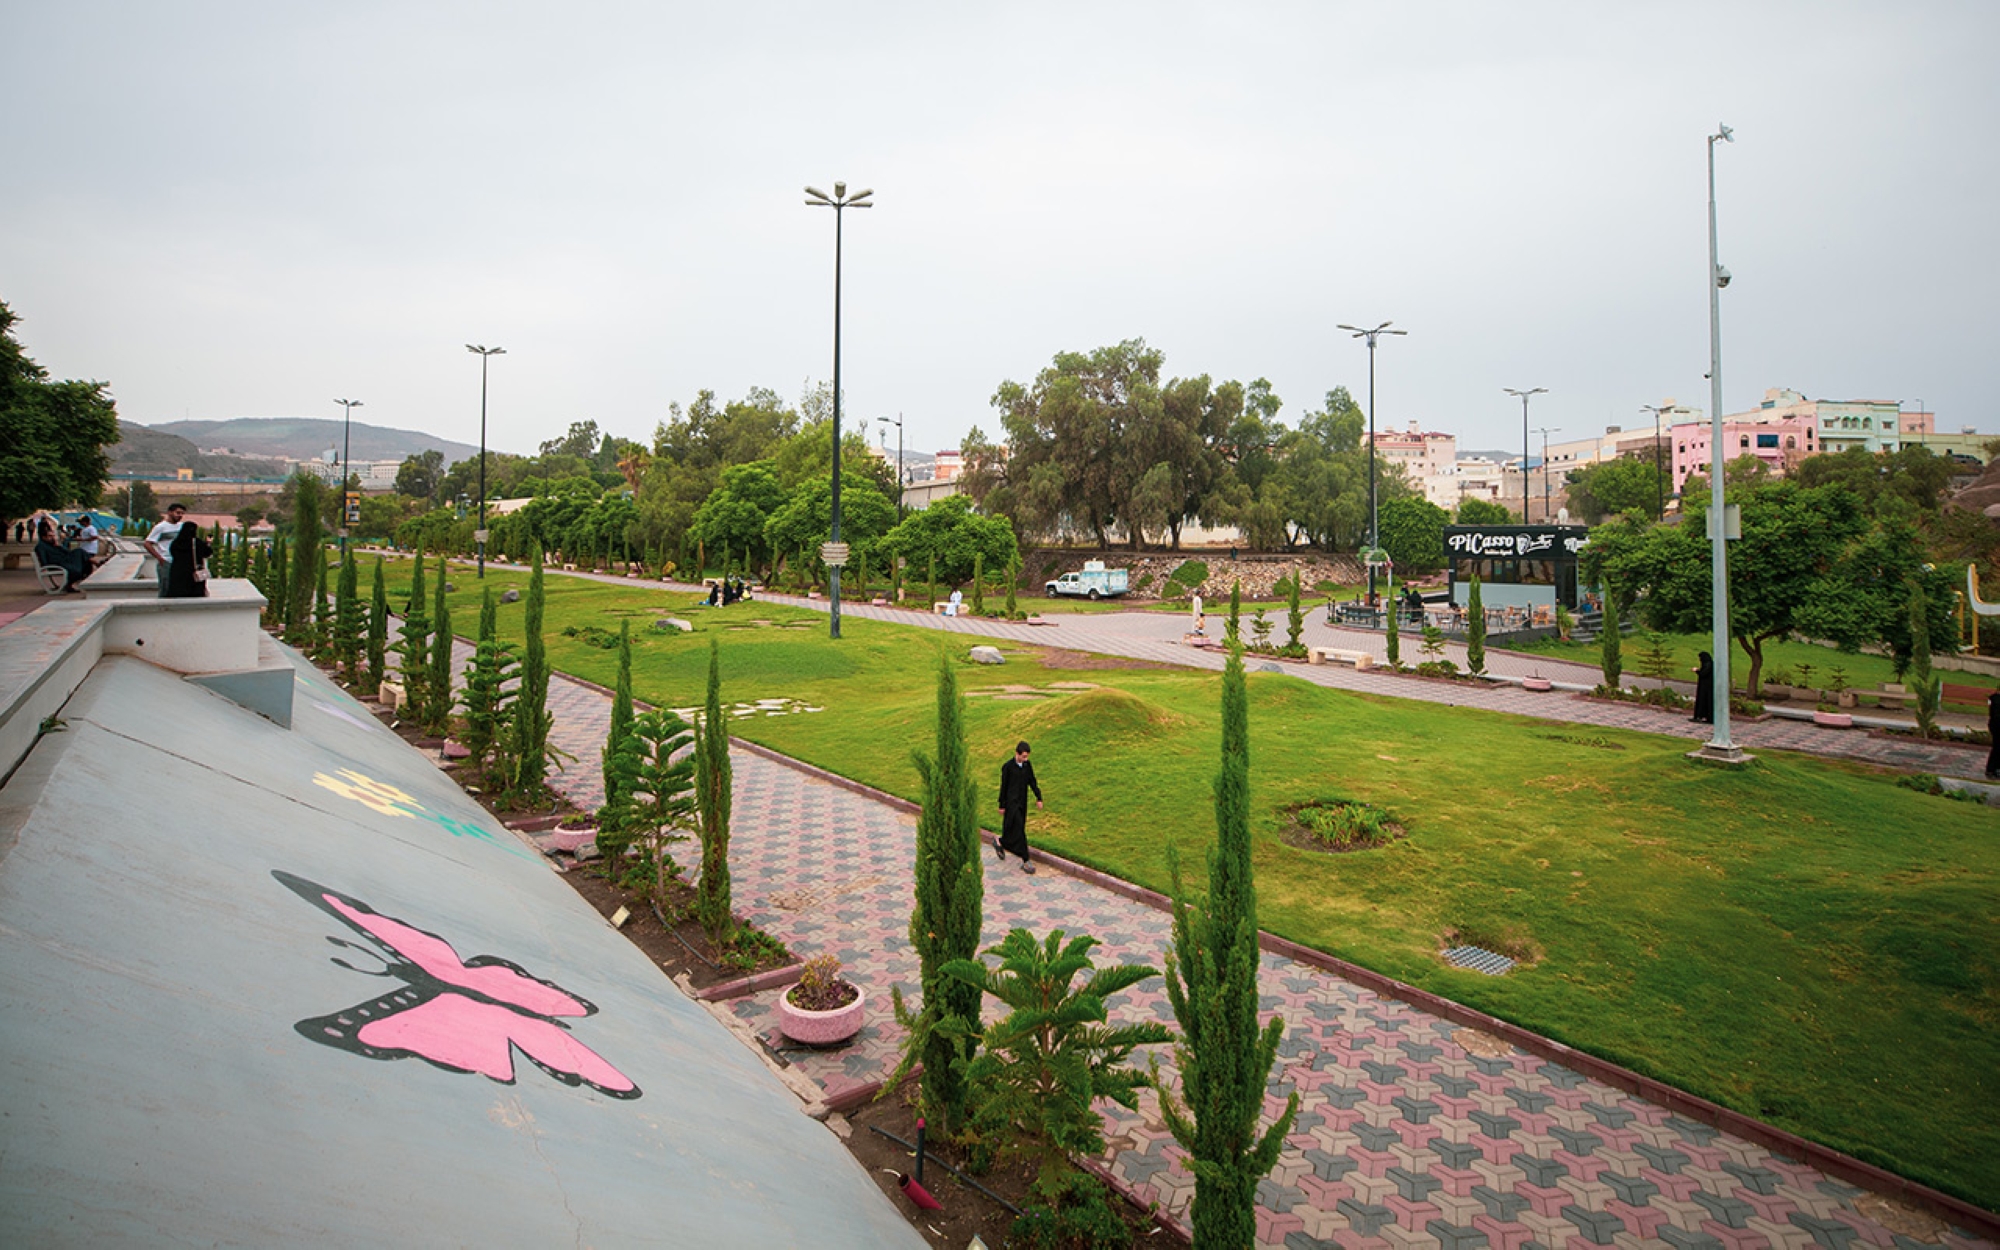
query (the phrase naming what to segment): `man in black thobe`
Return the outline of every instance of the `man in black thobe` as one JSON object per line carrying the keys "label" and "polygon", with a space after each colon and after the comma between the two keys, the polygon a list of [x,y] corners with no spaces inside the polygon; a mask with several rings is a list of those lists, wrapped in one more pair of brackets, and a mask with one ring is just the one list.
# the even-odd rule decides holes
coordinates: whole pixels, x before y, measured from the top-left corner
{"label": "man in black thobe", "polygon": [[999,805],[1003,820],[1002,834],[996,843],[996,856],[1002,860],[1010,853],[1020,856],[1024,873],[1034,874],[1035,869],[1029,858],[1029,849],[1025,831],[1028,793],[1033,791],[1037,808],[1043,808],[1042,797],[1030,759],[1030,746],[1025,740],[1017,743],[1013,758],[1002,764],[999,799]]}

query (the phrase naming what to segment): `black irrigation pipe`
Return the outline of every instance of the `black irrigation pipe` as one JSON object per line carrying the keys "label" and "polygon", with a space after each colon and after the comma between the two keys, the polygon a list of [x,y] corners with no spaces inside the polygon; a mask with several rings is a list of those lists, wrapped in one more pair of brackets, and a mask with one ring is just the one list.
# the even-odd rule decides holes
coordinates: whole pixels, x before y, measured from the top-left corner
{"label": "black irrigation pipe", "polygon": [[650,910],[662,927],[692,955],[718,973],[723,971],[719,966],[705,956],[679,935],[676,929],[667,923],[657,903],[649,901]]}
{"label": "black irrigation pipe", "polygon": [[[927,1153],[926,1158],[927,1162],[944,1168],[961,1182],[979,1191],[1017,1216],[1024,1215],[1022,1209],[966,1175],[955,1167]],[[870,1129],[901,1147],[914,1153],[916,1148],[913,1144],[871,1123]]]}

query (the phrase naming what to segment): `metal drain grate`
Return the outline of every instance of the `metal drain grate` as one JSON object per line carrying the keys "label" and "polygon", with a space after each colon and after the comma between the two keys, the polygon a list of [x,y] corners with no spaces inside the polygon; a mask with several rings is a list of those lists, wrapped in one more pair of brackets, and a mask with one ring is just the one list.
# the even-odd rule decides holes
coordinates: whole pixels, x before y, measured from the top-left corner
{"label": "metal drain grate", "polygon": [[1443,958],[1452,965],[1494,976],[1503,975],[1514,967],[1516,961],[1504,955],[1475,946],[1460,946],[1443,951]]}

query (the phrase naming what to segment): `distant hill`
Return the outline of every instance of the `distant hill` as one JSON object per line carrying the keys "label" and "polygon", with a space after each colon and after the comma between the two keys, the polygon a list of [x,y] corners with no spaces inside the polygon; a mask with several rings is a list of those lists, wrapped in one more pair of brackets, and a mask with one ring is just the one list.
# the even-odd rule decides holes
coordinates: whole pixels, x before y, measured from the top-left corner
{"label": "distant hill", "polygon": [[285,475],[285,465],[273,460],[207,455],[188,439],[127,421],[120,421],[121,441],[111,449],[112,472],[122,474],[171,475],[180,469],[190,469],[199,477],[277,477]]}
{"label": "distant hill", "polygon": [[[343,421],[326,418],[240,418],[225,420],[182,420],[143,428],[188,439],[200,452],[224,447],[239,456],[313,459],[332,447],[342,446]],[[477,456],[477,447],[420,432],[375,426],[356,420],[351,425],[351,459],[358,461],[397,460],[431,449],[442,452],[447,464]]]}

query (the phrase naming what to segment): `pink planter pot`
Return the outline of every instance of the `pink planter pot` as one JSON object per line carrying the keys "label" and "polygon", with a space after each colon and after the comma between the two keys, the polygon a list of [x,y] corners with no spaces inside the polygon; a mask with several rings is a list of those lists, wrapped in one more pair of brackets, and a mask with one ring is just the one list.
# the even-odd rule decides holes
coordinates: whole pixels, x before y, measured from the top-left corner
{"label": "pink planter pot", "polygon": [[1814,723],[1823,727],[1838,728],[1851,728],[1853,724],[1852,718],[1849,714],[1816,711],[1813,716]]}
{"label": "pink planter pot", "polygon": [[809,1046],[828,1046],[840,1044],[852,1038],[862,1027],[866,992],[856,987],[856,998],[845,1006],[825,1011],[812,1011],[796,1007],[790,1001],[790,989],[781,995],[777,1003],[776,1012],[779,1030],[788,1038]]}
{"label": "pink planter pot", "polygon": [[1552,690],[1552,684],[1549,679],[1538,677],[1529,677],[1523,679],[1522,685],[1523,689],[1530,691],[1544,692]]}

